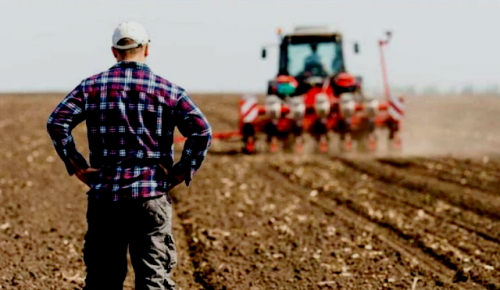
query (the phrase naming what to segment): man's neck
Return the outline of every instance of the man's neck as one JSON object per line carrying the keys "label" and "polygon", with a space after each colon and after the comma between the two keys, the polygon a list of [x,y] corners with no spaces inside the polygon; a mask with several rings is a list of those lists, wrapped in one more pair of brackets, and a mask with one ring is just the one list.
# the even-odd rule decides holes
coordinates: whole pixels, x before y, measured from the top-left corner
{"label": "man's neck", "polygon": [[117,61],[119,62],[123,61],[128,62],[133,62],[142,63],[146,63],[146,62],[145,58],[141,57],[133,57],[129,58],[124,58]]}
{"label": "man's neck", "polygon": [[129,58],[125,58],[118,61],[119,62],[125,61],[127,62],[131,62],[146,63],[146,60],[145,59]]}

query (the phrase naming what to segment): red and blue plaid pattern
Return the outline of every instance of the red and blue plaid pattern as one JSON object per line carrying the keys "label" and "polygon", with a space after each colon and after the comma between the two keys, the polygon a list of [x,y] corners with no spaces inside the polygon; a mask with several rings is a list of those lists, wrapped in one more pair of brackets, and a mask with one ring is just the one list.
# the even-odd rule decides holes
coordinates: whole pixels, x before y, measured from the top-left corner
{"label": "red and blue plaid pattern", "polygon": [[[69,159],[73,159],[81,168],[88,168],[87,160],[77,151],[71,132],[74,127],[85,120],[87,125],[91,167],[100,169],[96,175],[90,178],[91,188],[88,194],[100,198],[109,198],[115,200],[129,198],[150,197],[160,195],[168,190],[167,178],[160,164],[172,173],[190,170],[191,174],[186,179],[187,186],[204,159],[211,141],[211,129],[207,120],[183,89],[154,74],[145,64],[133,62],[120,62],[108,70],[85,80],[66,97],[56,108],[49,118],[47,127],[57,152],[66,165],[69,174],[76,172]],[[173,140],[175,127],[187,138],[180,161],[174,165]]]}

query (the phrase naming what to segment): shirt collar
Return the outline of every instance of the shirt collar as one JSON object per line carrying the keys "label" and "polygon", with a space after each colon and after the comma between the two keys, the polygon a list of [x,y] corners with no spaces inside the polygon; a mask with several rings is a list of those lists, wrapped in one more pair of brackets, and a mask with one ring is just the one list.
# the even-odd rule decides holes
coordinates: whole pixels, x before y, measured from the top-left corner
{"label": "shirt collar", "polygon": [[138,62],[128,61],[120,61],[112,67],[111,68],[111,69],[118,68],[131,68],[136,69],[145,70],[149,71],[150,69],[147,64]]}

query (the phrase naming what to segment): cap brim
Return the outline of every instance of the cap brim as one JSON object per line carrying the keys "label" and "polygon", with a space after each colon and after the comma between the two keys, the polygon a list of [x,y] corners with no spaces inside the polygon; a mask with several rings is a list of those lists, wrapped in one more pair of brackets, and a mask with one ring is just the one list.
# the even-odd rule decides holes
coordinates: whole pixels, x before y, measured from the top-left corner
{"label": "cap brim", "polygon": [[145,43],[135,43],[127,45],[114,45],[115,48],[121,50],[126,50],[138,48],[142,46],[146,45],[150,43],[150,40],[149,40]]}

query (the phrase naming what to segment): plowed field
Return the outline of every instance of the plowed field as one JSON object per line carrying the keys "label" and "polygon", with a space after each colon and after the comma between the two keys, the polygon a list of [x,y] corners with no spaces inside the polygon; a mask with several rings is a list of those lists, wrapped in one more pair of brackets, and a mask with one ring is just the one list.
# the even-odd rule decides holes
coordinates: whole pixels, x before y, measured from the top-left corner
{"label": "plowed field", "polygon": [[[171,193],[174,201],[174,229],[180,264],[173,274],[181,289],[500,289],[500,109],[500,98],[441,97],[437,98],[416,98],[408,100],[404,139],[404,151],[397,155],[321,154],[264,154],[249,156],[238,153],[239,143],[214,143],[204,165],[189,188],[182,186]],[[62,95],[4,95],[0,99],[0,289],[82,289],[85,272],[81,251],[86,227],[86,188],[74,178],[68,178],[62,163],[58,159],[45,130],[48,115]],[[236,129],[238,96],[195,96],[215,131]],[[82,151],[87,153],[84,125],[73,131]],[[133,289],[133,274],[131,270],[124,289]]]}

